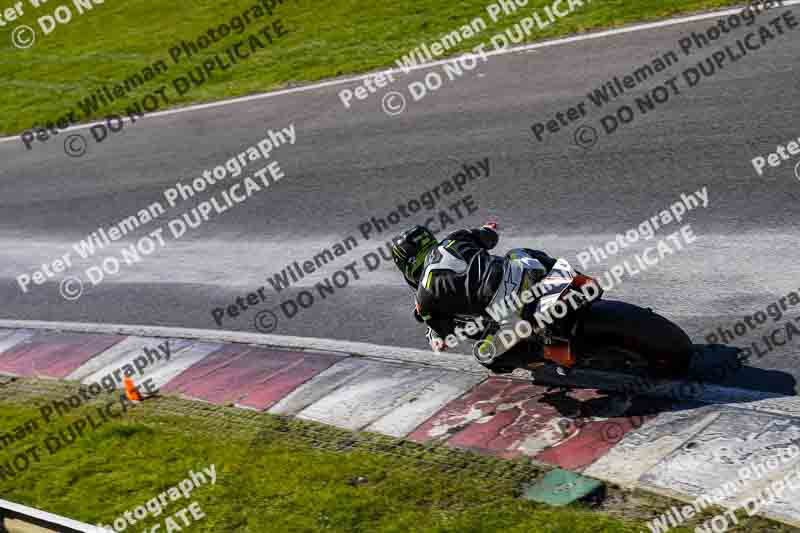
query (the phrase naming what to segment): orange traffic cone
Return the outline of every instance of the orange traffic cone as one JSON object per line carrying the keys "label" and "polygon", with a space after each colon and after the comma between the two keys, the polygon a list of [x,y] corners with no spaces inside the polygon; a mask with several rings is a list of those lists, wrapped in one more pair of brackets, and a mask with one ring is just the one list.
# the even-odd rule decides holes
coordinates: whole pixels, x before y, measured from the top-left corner
{"label": "orange traffic cone", "polygon": [[133,401],[142,401],[142,398],[139,392],[135,386],[133,380],[129,377],[125,377],[124,379],[125,393],[128,400]]}

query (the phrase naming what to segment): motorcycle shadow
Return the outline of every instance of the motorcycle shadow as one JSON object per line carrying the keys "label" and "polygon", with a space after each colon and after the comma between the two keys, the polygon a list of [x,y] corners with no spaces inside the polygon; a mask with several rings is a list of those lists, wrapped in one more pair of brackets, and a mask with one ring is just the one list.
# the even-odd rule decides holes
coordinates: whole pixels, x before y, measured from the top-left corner
{"label": "motorcycle shadow", "polygon": [[749,361],[743,355],[743,351],[736,347],[718,344],[697,344],[695,348],[695,353],[689,371],[688,380],[693,381],[727,387],[790,396],[796,395],[796,389],[797,381],[793,375],[777,369],[766,369],[748,365]]}
{"label": "motorcycle shadow", "polygon": [[[643,378],[621,373],[579,369],[564,377],[547,368],[534,372],[534,382],[564,388],[555,393],[546,393],[540,398],[541,402],[551,405],[563,416],[571,418],[578,416],[585,417],[652,416],[665,411],[678,411],[709,403],[730,404],[749,402],[762,398],[765,392],[773,396],[795,396],[797,381],[791,374],[782,371],[748,366],[748,361],[742,357],[742,350],[731,346],[714,344],[710,345],[695,345],[695,352],[687,374],[684,378],[664,379]],[[565,391],[576,388],[597,390],[604,396],[583,400],[576,399]]]}

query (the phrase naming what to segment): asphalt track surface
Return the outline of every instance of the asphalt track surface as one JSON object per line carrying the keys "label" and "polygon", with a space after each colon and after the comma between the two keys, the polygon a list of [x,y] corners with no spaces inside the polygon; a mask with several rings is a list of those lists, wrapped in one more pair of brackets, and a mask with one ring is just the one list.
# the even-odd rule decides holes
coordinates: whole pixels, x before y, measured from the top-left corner
{"label": "asphalt track surface", "polygon": [[[681,325],[697,343],[718,327],[735,323],[799,287],[796,215],[800,184],[794,172],[798,157],[758,177],[749,160],[800,136],[798,107],[800,30],[793,31],[688,89],[612,134],[601,134],[593,148],[576,146],[573,133],[583,123],[601,130],[600,118],[669,78],[666,71],[600,110],[587,103],[588,117],[537,143],[529,127],[587,99],[587,93],[616,75],[621,77],[678,46],[679,38],[714,24],[709,20],[492,57],[394,117],[381,111],[382,91],[346,110],[336,94],[348,84],[138,121],[76,159],[65,156],[62,137],[27,152],[19,141],[0,143],[0,245],[3,251],[0,267],[0,318],[218,328],[210,311],[265,285],[268,301],[224,321],[220,329],[254,331],[257,312],[272,309],[279,318],[274,333],[425,348],[424,331],[411,317],[412,296],[389,263],[368,274],[360,260],[408,223],[419,222],[469,193],[480,209],[446,229],[478,225],[491,215],[497,218],[502,235],[497,252],[520,246],[539,248],[577,264],[575,253],[591,245],[599,246],[670,206],[682,194],[708,187],[709,206],[686,215],[698,241],[637,276],[627,276],[607,297],[651,307]],[[161,199],[165,188],[194,178],[263,138],[268,128],[279,129],[293,123],[298,141],[272,152],[287,177],[246,201],[94,287],[88,286],[81,299],[69,302],[59,295],[59,278],[22,294],[14,278],[67,252],[74,242]],[[468,184],[462,193],[448,195],[423,217],[410,218],[365,242],[357,227],[374,216],[380,218],[458,173],[462,165],[490,159],[491,177]],[[774,372],[739,373],[729,384],[790,393],[796,386],[799,336],[751,364]],[[360,246],[278,295],[266,281],[292,261],[305,261],[352,234]],[[288,320],[276,306],[334,273],[356,260],[361,278]],[[668,74],[677,75],[734,39],[729,38],[681,60]],[[182,203],[147,228],[153,230],[206,198],[208,193]],[[733,342],[742,347],[783,325],[783,318]],[[597,274],[633,255],[627,251],[584,270]],[[427,69],[400,77],[393,90],[424,78]],[[80,274],[108,252],[75,266],[69,274]],[[662,238],[681,227],[674,223],[656,234]],[[761,18],[762,24],[790,7]],[[800,316],[791,307],[785,317]]]}

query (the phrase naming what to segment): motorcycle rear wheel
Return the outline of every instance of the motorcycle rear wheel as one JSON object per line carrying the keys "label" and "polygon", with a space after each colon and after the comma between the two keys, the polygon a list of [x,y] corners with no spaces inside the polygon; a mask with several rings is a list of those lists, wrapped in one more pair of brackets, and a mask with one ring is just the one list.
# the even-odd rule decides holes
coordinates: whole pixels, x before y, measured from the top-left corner
{"label": "motorcycle rear wheel", "polygon": [[672,322],[651,310],[620,301],[598,300],[583,310],[578,318],[577,329],[573,338],[573,349],[580,367],[624,371],[635,374],[647,374],[669,377],[685,376],[688,372],[693,351],[692,341],[682,329]]}

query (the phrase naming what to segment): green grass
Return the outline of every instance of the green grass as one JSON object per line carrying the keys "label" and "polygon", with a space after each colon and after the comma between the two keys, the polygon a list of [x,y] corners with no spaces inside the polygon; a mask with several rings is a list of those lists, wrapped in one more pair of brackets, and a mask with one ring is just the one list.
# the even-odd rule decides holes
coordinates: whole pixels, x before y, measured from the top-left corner
{"label": "green grass", "polygon": [[[160,522],[162,531],[166,531],[166,519],[195,501],[207,516],[182,530],[196,532],[232,533],[331,532],[351,533],[414,532],[459,533],[633,533],[649,530],[644,523],[678,502],[648,494],[610,486],[605,501],[591,508],[584,504],[553,508],[519,499],[521,484],[542,477],[543,470],[526,460],[509,461],[439,446],[425,446],[375,434],[352,432],[310,422],[169,397],[150,399],[51,455],[43,449],[39,460],[14,478],[0,479],[1,498],[91,523],[110,523],[117,517],[145,503],[186,478],[188,472],[216,465],[217,483],[196,488],[190,498],[170,502],[164,513],[129,527],[128,531],[139,533]],[[0,380],[0,433],[6,433],[38,416],[37,407],[52,399],[62,400],[75,393],[75,385],[51,380]],[[0,467],[23,451],[66,428],[68,424],[112,400],[103,395],[90,405],[83,407],[0,450]],[[741,524],[730,532],[788,533],[797,529],[741,514]],[[717,512],[708,508],[687,527],[670,529],[670,533],[688,533]]]}
{"label": "green grass", "polygon": [[[472,39],[461,44],[457,51],[470,49],[528,15],[532,8],[551,4],[551,0],[531,0],[526,8],[492,22],[485,10],[488,0],[405,0],[400,2],[343,0],[320,2],[289,0],[277,7],[272,19],[280,19],[289,34],[229,70],[213,72],[211,80],[179,97],[170,82],[239,39],[231,34],[192,59],[174,64],[167,51],[182,40],[194,40],[209,28],[227,22],[257,0],[190,0],[183,2],[144,0],[107,0],[67,24],[57,26],[51,34],[43,36],[35,19],[52,12],[60,2],[45,4],[37,10],[24,1],[24,16],[0,29],[0,37],[6,44],[0,63],[0,132],[16,133],[57,119],[69,111],[76,111],[79,122],[120,111],[166,84],[170,106],[249,94],[303,82],[395,66],[394,61],[423,42],[428,44],[480,15],[490,26]],[[541,32],[532,34],[533,39],[546,38],[733,4],[734,0],[595,0]],[[105,84],[113,85],[159,60],[167,61],[168,71],[89,117],[77,109],[77,102]],[[22,22],[35,28],[39,34],[36,44],[24,51],[11,47],[11,31]],[[254,23],[244,35],[262,25]]]}
{"label": "green grass", "polygon": [[[582,507],[552,508],[517,499],[513,483],[481,478],[468,462],[461,474],[444,472],[410,457],[373,451],[328,451],[312,447],[313,442],[344,437],[348,432],[242,411],[236,416],[247,423],[259,420],[261,431],[255,445],[256,426],[228,423],[217,408],[200,404],[199,409],[209,409],[200,418],[177,400],[150,400],[114,423],[108,423],[52,455],[45,453],[24,473],[0,483],[1,497],[93,524],[108,523],[186,478],[187,472],[215,464],[218,483],[194,489],[191,500],[177,500],[157,520],[162,520],[196,500],[207,517],[187,529],[194,532],[384,532],[503,532],[512,533],[563,532],[577,533],[600,532],[633,533],[643,528]],[[0,451],[0,464],[61,429],[83,411],[76,411],[71,417],[58,420],[28,438]],[[3,402],[0,428],[4,433],[36,416],[30,397],[25,405]],[[130,530],[143,531],[156,523],[152,518]],[[312,429],[315,438],[296,438]],[[384,452],[398,443],[388,438]],[[498,470],[509,463],[496,460]],[[481,457],[472,456],[478,465]]]}

